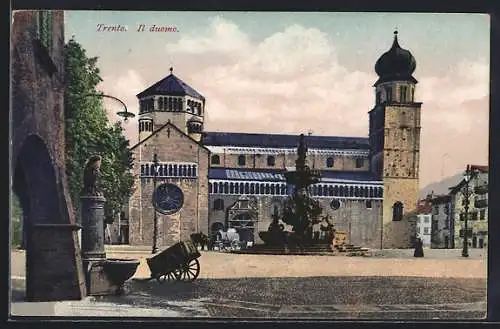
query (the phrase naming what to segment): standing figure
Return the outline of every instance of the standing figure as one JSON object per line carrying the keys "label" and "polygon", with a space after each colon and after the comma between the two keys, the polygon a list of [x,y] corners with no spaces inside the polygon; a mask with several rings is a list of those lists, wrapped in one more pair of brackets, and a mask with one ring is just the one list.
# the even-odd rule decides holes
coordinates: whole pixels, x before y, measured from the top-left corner
{"label": "standing figure", "polygon": [[423,247],[423,243],[421,239],[422,238],[417,238],[415,246],[414,257],[424,257]]}
{"label": "standing figure", "polygon": [[93,155],[95,156],[90,157],[85,166],[84,170],[83,185],[83,189],[82,194],[89,196],[103,196],[99,189],[98,182],[99,184],[99,178],[101,162],[102,158],[98,155]]}

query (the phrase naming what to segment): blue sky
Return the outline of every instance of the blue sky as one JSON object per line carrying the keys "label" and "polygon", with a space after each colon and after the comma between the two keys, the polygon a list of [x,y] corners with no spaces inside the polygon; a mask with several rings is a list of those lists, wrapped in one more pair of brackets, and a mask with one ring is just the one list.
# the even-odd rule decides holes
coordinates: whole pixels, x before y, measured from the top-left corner
{"label": "blue sky", "polygon": [[[412,52],[418,64],[414,75],[418,81],[416,96],[422,103],[421,185],[457,173],[468,163],[487,164],[488,140],[489,50],[489,16],[480,14],[366,13],[270,13],[248,12],[155,12],[67,11],[66,16],[66,37],[72,36],[86,48],[89,56],[98,56],[103,82],[100,89],[124,100],[132,111],[137,111],[136,94],[167,75],[170,66],[174,66],[174,73],[207,98],[205,129],[255,132],[298,133],[311,129],[314,133],[323,135],[368,136],[368,112],[373,105],[374,93],[372,86],[377,77],[374,71],[374,63],[392,44],[394,28],[398,28],[400,45]],[[179,32],[136,32],[138,24],[176,27]],[[128,32],[97,32],[97,24],[128,26]],[[131,121],[126,126],[128,135],[134,143],[136,138],[136,121]],[[109,104],[110,118],[115,120],[113,104]]]}

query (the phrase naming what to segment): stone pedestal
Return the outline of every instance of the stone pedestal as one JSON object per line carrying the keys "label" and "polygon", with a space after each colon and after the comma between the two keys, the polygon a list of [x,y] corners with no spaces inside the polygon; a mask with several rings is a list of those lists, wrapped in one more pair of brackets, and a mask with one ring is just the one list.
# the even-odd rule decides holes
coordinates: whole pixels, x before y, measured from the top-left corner
{"label": "stone pedestal", "polygon": [[104,272],[104,265],[106,256],[104,246],[104,208],[105,198],[101,196],[81,196],[81,222],[82,226],[81,235],[82,260],[87,286],[87,291],[88,295],[103,295],[112,293],[114,289],[111,288]]}
{"label": "stone pedestal", "polygon": [[81,202],[82,239],[82,258],[85,260],[96,260],[105,259],[106,256],[104,246],[104,204],[106,200],[103,196],[83,196],[80,198]]}

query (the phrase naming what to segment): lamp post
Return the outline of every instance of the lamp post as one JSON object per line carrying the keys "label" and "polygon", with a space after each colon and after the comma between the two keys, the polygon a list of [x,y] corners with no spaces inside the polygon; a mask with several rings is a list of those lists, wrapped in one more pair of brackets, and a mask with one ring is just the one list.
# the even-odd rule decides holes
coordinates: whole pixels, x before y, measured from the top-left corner
{"label": "lamp post", "polygon": [[155,203],[156,190],[157,182],[157,175],[159,163],[157,153],[154,153],[153,158],[153,196],[152,200],[153,210],[154,211],[153,216],[154,223],[153,238],[152,254],[154,254],[158,252],[157,242],[158,238],[158,224],[157,213]]}
{"label": "lamp post", "polygon": [[116,113],[118,116],[123,117],[125,123],[126,122],[127,122],[129,118],[133,118],[136,115],[130,112],[129,113],[125,103],[117,97],[100,93],[91,93],[87,94],[84,94],[78,97],[96,97],[107,98],[112,99],[119,102],[124,108],[124,111],[120,111]]}
{"label": "lamp post", "polygon": [[471,192],[469,185],[474,173],[469,165],[467,165],[466,170],[464,174],[465,187],[463,191],[463,196],[464,198],[463,203],[465,210],[463,234],[463,244],[462,257],[469,257],[468,248],[468,215]]}

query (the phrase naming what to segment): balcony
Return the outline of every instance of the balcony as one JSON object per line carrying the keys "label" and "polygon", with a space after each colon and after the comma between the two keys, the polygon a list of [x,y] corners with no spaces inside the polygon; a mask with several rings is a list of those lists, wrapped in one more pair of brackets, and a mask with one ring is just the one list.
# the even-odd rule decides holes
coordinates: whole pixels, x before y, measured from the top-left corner
{"label": "balcony", "polygon": [[474,207],[477,208],[486,208],[488,204],[486,199],[476,199],[474,202]]}

